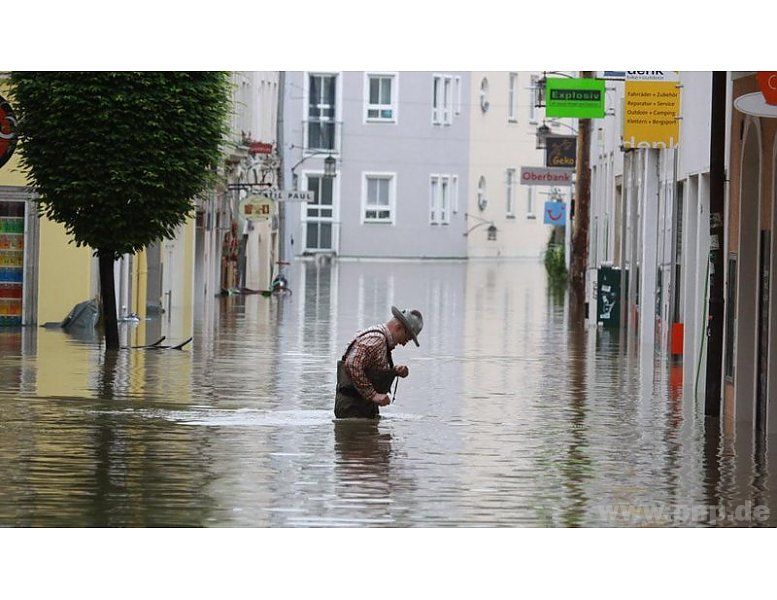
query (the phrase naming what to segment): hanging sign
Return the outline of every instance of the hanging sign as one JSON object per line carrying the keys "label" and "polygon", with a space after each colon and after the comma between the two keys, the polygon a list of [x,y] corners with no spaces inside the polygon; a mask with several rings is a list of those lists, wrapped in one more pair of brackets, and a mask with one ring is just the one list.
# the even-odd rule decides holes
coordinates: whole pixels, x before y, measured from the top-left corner
{"label": "hanging sign", "polygon": [[558,226],[566,226],[566,205],[564,202],[552,201],[546,201],[544,208],[544,224]]}
{"label": "hanging sign", "polygon": [[265,195],[261,194],[247,197],[240,201],[239,208],[239,215],[243,218],[250,221],[260,221],[269,220],[272,215],[272,207],[273,201]]}
{"label": "hanging sign", "polygon": [[680,90],[676,82],[654,81],[626,81],[625,89],[623,141],[624,148],[677,148],[679,139]]}
{"label": "hanging sign", "polygon": [[754,116],[770,118],[777,118],[777,71],[758,71],[756,77],[760,92],[746,94],[735,99],[734,104],[738,111]]}
{"label": "hanging sign", "polygon": [[5,98],[0,96],[0,167],[6,164],[10,159],[14,152],[17,143],[16,124],[17,123],[12,108]]}
{"label": "hanging sign", "polygon": [[549,167],[574,169],[576,165],[577,136],[556,136],[550,135],[546,137],[546,166]]}
{"label": "hanging sign", "polygon": [[766,103],[773,106],[777,104],[777,71],[758,71],[756,77],[759,87]]}
{"label": "hanging sign", "polygon": [[605,114],[605,81],[601,80],[584,78],[547,78],[546,83],[546,117],[603,118]]}
{"label": "hanging sign", "polygon": [[558,168],[536,167],[522,167],[521,170],[520,184],[524,185],[539,186],[570,186],[574,184],[573,179],[574,171],[566,168],[562,169]]}

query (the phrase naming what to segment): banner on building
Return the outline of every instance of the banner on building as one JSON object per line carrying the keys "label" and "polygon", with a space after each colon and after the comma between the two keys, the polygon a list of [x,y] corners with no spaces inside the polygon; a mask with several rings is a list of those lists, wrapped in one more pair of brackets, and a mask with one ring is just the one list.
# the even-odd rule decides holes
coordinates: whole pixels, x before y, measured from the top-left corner
{"label": "banner on building", "polygon": [[627,81],[625,85],[623,136],[623,145],[625,149],[642,148],[677,148],[679,139],[680,88],[673,81]]}
{"label": "banner on building", "polygon": [[577,136],[561,136],[549,135],[546,139],[546,166],[556,168],[565,168],[574,169],[576,165]]}
{"label": "banner on building", "polygon": [[262,194],[245,197],[239,204],[239,215],[246,220],[257,221],[269,220],[272,215],[272,208],[273,200]]}
{"label": "banner on building", "polygon": [[573,179],[574,171],[569,169],[565,169],[541,167],[522,167],[520,182],[522,185],[543,186],[570,186],[574,184]]}
{"label": "banner on building", "polygon": [[546,201],[544,209],[544,225],[565,226],[566,224],[566,205],[564,202],[552,201]]}
{"label": "banner on building", "polygon": [[603,118],[605,113],[605,81],[601,80],[584,78],[546,78],[546,117],[599,118]]}
{"label": "banner on building", "polygon": [[15,150],[17,140],[16,127],[17,122],[10,104],[0,95],[0,168],[9,161]]}

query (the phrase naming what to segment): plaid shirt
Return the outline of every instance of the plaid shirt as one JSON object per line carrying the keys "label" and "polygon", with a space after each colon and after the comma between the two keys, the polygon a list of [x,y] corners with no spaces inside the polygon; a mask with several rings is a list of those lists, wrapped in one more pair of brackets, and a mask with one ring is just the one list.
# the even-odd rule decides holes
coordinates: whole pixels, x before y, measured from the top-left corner
{"label": "plaid shirt", "polygon": [[[346,371],[358,392],[369,402],[378,394],[367,377],[365,371],[370,368],[385,371],[392,371],[388,354],[396,345],[390,332],[385,325],[378,325],[361,331],[357,336],[364,331],[376,330],[357,338],[346,358],[344,366]],[[377,329],[385,333],[384,337]],[[386,342],[388,340],[388,352]]]}

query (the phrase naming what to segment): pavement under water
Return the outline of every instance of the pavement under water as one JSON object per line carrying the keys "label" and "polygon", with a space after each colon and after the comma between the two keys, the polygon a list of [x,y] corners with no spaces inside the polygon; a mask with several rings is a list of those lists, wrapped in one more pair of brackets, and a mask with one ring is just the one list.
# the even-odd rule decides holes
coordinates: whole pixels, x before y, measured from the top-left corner
{"label": "pavement under water", "polygon": [[[126,327],[123,337],[128,344],[150,343],[163,334],[178,342],[193,334],[194,342],[182,351],[137,349],[106,356],[95,342],[40,328],[0,330],[0,526],[775,526],[777,509],[770,470],[776,460],[765,439],[703,417],[703,405],[679,382],[677,368],[652,357],[638,357],[618,333],[571,327],[564,295],[547,290],[543,265],[532,261],[503,261],[368,263],[342,262],[330,264],[298,263],[289,271],[292,294],[283,297],[237,296],[209,300],[193,314],[193,329],[157,320]],[[356,330],[389,319],[391,305],[421,309],[425,319],[418,349],[412,344],[394,350],[395,363],[409,365],[410,377],[399,382],[396,398],[378,422],[332,419],[335,365]]]}

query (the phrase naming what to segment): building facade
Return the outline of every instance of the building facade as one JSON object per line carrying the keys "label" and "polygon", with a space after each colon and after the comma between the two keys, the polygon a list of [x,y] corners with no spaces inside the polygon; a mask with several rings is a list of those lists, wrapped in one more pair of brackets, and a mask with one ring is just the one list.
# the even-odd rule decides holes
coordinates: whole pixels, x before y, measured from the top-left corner
{"label": "building facade", "polygon": [[197,200],[195,279],[196,299],[198,304],[210,301],[216,295],[242,289],[267,290],[277,269],[278,253],[278,212],[265,221],[246,221],[239,213],[240,202],[266,189],[278,187],[279,161],[277,149],[277,128],[280,76],[278,71],[256,72],[232,72],[232,110],[228,137],[223,147],[224,161],[220,175],[221,183]]}
{"label": "building facade", "polygon": [[[315,202],[286,205],[284,219],[286,257],[327,254],[345,258],[465,258],[467,250],[465,213],[467,206],[470,111],[467,103],[470,96],[470,75],[465,72],[287,72],[284,99],[284,179],[288,187],[315,192]],[[336,160],[336,177],[325,177],[324,165],[329,155]]]}
{"label": "building facade", "polygon": [[652,148],[623,149],[624,81],[608,81],[606,99],[607,117],[593,121],[591,141],[591,195],[587,287],[589,324],[597,326],[598,274],[600,268],[611,266],[621,271],[622,325],[646,362],[652,362],[656,355],[666,360],[681,361],[685,395],[703,400],[705,392],[706,348],[703,342],[707,312],[705,301],[708,279],[709,229],[710,115],[711,77],[710,72],[679,72],[676,83],[681,89],[679,142],[677,148],[656,149]]}
{"label": "building facade", "polygon": [[[776,291],[771,283],[772,265],[777,258],[771,234],[775,219],[775,178],[777,174],[777,109],[764,103],[755,72],[730,72],[726,74],[724,226],[724,239],[719,241],[724,250],[723,353],[707,356],[711,272],[711,134],[712,74],[708,72],[679,72],[677,84],[681,90],[680,133],[678,148],[622,150],[623,82],[608,82],[608,107],[615,116],[595,122],[591,148],[591,219],[588,280],[589,324],[596,325],[597,275],[599,267],[612,264],[623,271],[623,326],[642,359],[648,363],[681,365],[683,396],[704,403],[708,360],[721,363],[721,414],[730,426],[756,435],[777,431],[777,410],[769,404],[777,395],[777,333],[771,323]],[[747,113],[749,104],[738,99],[745,97],[762,106],[760,113]]]}
{"label": "building facade", "polygon": [[544,120],[544,110],[534,106],[534,89],[539,76],[534,72],[496,72],[472,72],[469,99],[470,122],[469,185],[467,192],[467,253],[470,258],[539,258],[545,249],[552,227],[543,224],[543,206],[552,194],[562,200],[569,200],[569,188],[552,189],[547,187],[520,185],[521,166],[544,166],[545,152],[536,148],[536,129]]}

